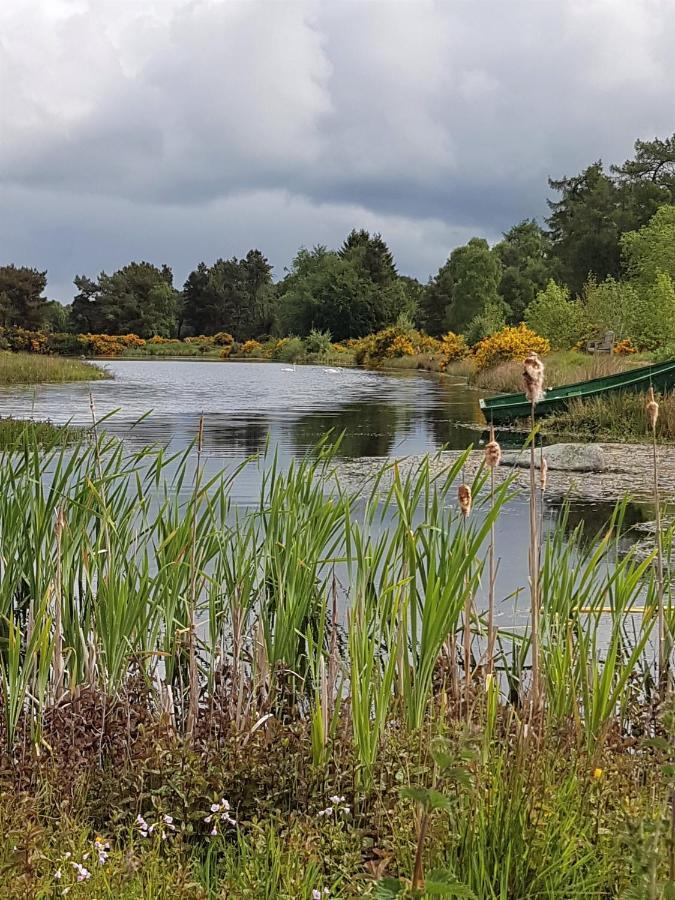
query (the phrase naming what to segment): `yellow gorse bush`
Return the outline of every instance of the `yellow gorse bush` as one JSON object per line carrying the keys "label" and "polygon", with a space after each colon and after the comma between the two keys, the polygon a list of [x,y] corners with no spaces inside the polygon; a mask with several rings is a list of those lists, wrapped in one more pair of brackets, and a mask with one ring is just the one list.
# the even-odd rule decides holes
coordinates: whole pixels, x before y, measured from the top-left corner
{"label": "yellow gorse bush", "polygon": [[245,355],[249,355],[257,352],[261,350],[262,344],[258,341],[253,339],[249,339],[243,343],[240,349],[240,352]]}
{"label": "yellow gorse bush", "polygon": [[437,346],[436,350],[442,358],[441,369],[445,369],[449,363],[455,360],[464,358],[470,352],[464,336],[449,332],[442,336],[440,340],[435,342]]}
{"label": "yellow gorse bush", "polygon": [[531,351],[543,356],[550,352],[550,344],[548,340],[538,335],[522,322],[519,326],[509,326],[478,342],[474,347],[472,352],[476,370],[481,371],[502,362],[513,360],[524,360]]}

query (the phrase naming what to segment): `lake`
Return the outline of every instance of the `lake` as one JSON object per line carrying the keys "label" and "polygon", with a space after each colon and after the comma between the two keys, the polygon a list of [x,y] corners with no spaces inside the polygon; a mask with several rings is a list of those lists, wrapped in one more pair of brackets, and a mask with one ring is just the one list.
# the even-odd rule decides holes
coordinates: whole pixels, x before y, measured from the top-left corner
{"label": "lake", "polygon": [[[104,362],[115,380],[57,385],[0,388],[0,415],[48,419],[56,423],[91,424],[89,394],[93,396],[98,419],[114,412],[102,427],[124,439],[134,449],[156,442],[180,451],[196,437],[200,413],[205,416],[204,459],[207,472],[234,468],[248,457],[264,451],[267,445],[276,450],[282,465],[310,451],[330,429],[336,436],[344,432],[339,455],[353,460],[358,457],[419,454],[445,446],[460,450],[481,439],[483,422],[478,403],[478,393],[460,382],[433,374],[413,371],[383,372],[268,363],[179,360],[117,360]],[[500,591],[504,597],[526,584],[528,532],[527,506],[524,498],[512,501],[498,519],[497,536],[500,557]],[[242,507],[256,502],[259,496],[260,470],[251,465],[237,478],[232,493],[233,504]],[[570,522],[586,517],[599,527],[612,505],[576,505]],[[558,516],[559,506],[547,503],[544,528],[550,528]]]}

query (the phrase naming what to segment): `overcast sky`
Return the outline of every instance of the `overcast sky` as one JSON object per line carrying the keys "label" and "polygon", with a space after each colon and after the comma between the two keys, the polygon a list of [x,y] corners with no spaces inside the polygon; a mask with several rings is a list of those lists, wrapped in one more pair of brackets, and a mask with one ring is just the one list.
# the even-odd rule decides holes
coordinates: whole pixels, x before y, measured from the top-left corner
{"label": "overcast sky", "polygon": [[48,295],[67,301],[73,296],[72,275],[111,270],[135,258],[172,265],[179,286],[195,263],[261,248],[281,275],[300,245],[337,245],[353,226],[380,231],[394,250],[401,272],[425,279],[443,263],[451,249],[477,233],[491,240],[521,218],[544,215],[548,175],[573,174],[597,158],[619,163],[630,156],[635,138],[667,137],[675,130],[675,0],[0,0],[0,260],[49,269]]}

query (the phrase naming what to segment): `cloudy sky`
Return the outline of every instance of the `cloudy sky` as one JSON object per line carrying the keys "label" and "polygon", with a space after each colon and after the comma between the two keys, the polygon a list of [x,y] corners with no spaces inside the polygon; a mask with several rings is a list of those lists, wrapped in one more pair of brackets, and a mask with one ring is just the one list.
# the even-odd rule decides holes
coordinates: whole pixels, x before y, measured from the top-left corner
{"label": "cloudy sky", "polygon": [[49,296],[71,300],[73,274],[111,270],[134,258],[172,264],[178,284],[199,260],[244,253],[254,245],[267,253],[279,276],[300,244],[336,246],[354,225],[380,231],[395,251],[401,272],[425,278],[443,262],[452,248],[477,233],[493,240],[514,221],[545,214],[546,177],[575,173],[597,158],[621,162],[630,155],[635,137],[669,136],[675,129],[675,0],[0,0],[0,259],[49,269]]}

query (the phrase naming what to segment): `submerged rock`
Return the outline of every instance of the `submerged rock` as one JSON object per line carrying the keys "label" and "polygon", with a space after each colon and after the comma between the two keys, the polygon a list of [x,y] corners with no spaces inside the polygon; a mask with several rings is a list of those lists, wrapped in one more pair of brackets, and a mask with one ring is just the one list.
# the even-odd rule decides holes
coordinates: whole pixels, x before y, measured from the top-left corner
{"label": "submerged rock", "polygon": [[[549,469],[554,470],[585,472],[600,472],[605,470],[606,466],[605,454],[601,445],[597,444],[565,443],[561,443],[543,447],[543,454]],[[504,451],[502,459],[502,465],[527,468],[530,463],[530,453],[528,449],[516,451]],[[538,447],[535,454],[535,467],[540,468],[541,451]]]}

